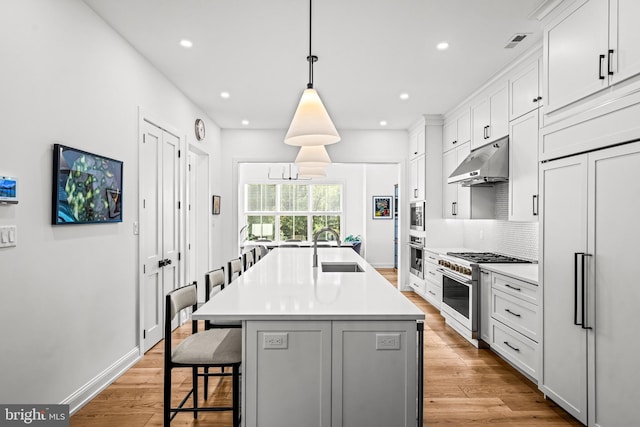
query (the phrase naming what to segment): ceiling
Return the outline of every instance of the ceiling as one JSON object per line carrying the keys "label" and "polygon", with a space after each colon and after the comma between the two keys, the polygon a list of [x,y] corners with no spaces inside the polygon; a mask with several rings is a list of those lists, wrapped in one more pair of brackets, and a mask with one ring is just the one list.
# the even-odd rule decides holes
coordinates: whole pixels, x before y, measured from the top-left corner
{"label": "ceiling", "polygon": [[[545,0],[314,0],[312,52],[320,58],[314,66],[314,84],[338,129],[381,129],[380,121],[386,120],[388,129],[406,129],[423,114],[442,114],[455,106],[502,68],[526,51],[541,38],[540,22],[528,16]],[[223,129],[287,129],[308,79],[309,23],[309,2],[305,0],[83,0]],[[516,33],[530,33],[521,44],[509,50],[504,47]],[[450,44],[449,50],[439,51],[435,46],[443,40]],[[179,43],[183,38],[192,41],[192,48],[183,48]],[[401,100],[400,93],[409,93],[409,99]],[[219,95],[226,91],[230,95],[226,100]]]}

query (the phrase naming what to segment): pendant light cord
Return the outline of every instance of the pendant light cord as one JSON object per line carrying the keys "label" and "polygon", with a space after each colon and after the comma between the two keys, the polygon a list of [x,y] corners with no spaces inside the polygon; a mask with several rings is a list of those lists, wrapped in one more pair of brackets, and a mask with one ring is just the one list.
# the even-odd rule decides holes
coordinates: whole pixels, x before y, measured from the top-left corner
{"label": "pendant light cord", "polygon": [[312,55],[312,0],[309,0],[309,54],[307,60],[309,63],[309,81],[307,85],[309,89],[313,88],[313,63],[319,60],[317,56]]}

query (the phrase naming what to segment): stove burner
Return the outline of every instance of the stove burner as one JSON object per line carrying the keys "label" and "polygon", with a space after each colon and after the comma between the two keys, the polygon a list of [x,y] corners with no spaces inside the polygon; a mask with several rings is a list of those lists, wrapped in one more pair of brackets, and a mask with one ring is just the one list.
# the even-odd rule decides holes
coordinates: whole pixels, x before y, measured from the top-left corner
{"label": "stove burner", "polygon": [[531,263],[532,261],[495,253],[487,252],[462,252],[458,253],[454,252],[448,252],[447,255],[459,258],[475,263]]}

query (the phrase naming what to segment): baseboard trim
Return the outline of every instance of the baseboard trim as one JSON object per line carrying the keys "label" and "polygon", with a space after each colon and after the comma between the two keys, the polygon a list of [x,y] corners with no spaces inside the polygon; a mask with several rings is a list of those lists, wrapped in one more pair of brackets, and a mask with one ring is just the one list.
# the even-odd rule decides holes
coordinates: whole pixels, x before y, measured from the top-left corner
{"label": "baseboard trim", "polygon": [[94,378],[62,401],[61,404],[65,404],[69,405],[69,413],[72,415],[111,384],[137,362],[141,357],[139,347],[135,347],[117,361]]}

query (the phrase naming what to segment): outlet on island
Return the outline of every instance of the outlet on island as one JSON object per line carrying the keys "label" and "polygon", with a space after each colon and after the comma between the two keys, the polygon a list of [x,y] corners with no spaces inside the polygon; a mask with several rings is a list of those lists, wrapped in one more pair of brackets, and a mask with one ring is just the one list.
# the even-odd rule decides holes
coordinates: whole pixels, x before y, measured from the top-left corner
{"label": "outlet on island", "polygon": [[265,333],[263,336],[263,349],[288,349],[288,333],[284,332],[282,333]]}

